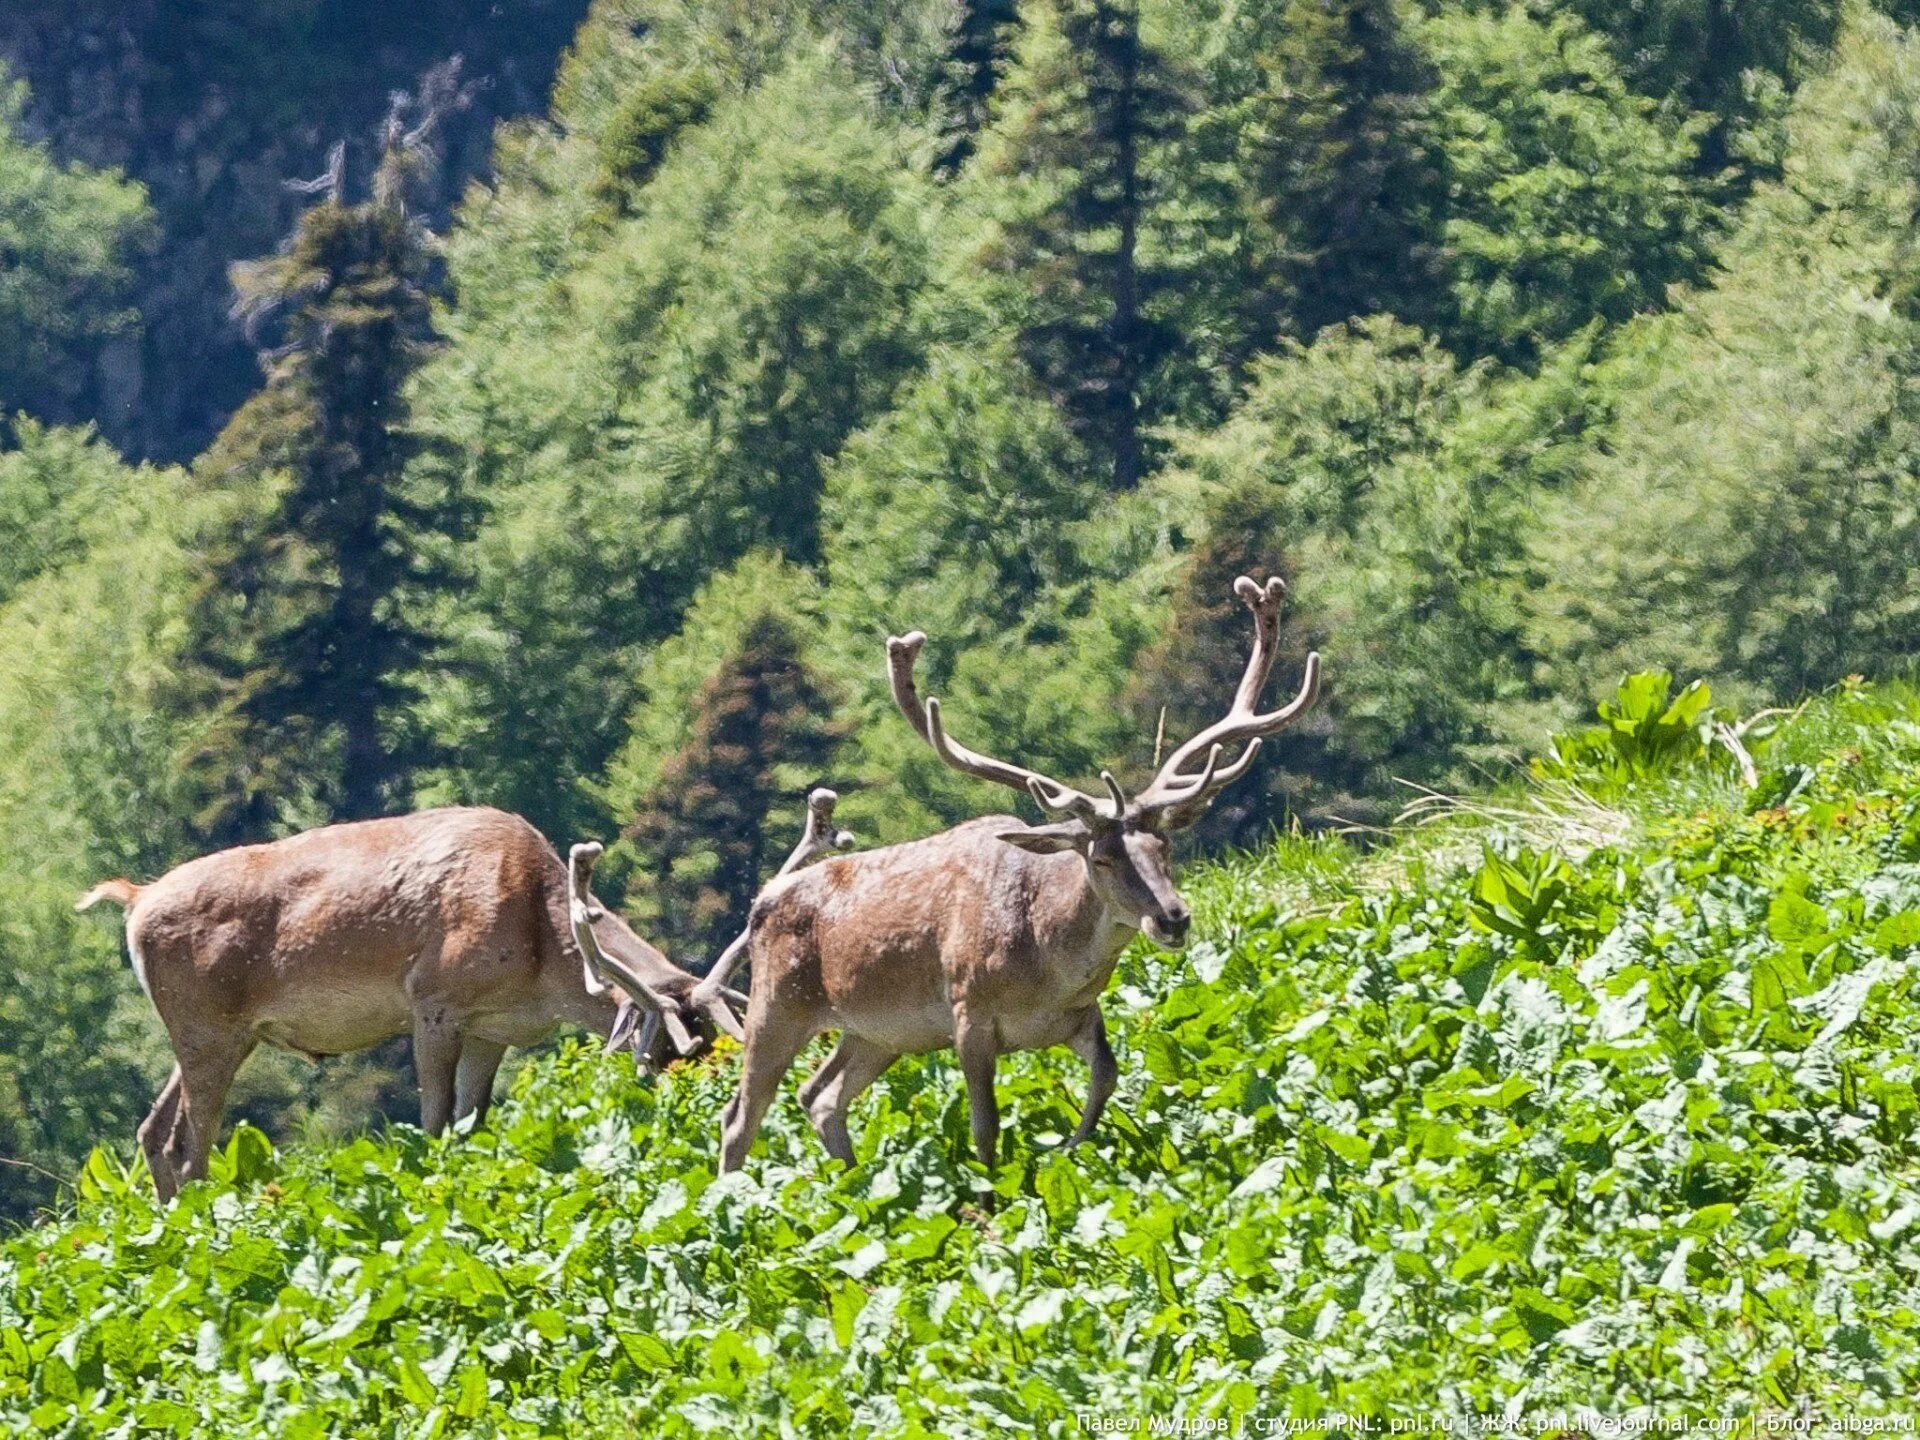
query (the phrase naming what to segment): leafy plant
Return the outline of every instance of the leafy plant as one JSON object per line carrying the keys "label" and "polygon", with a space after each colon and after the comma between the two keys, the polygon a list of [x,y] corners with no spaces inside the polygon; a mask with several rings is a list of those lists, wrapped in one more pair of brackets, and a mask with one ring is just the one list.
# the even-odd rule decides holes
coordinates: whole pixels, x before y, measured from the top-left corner
{"label": "leafy plant", "polygon": [[1701,679],[1692,680],[1675,695],[1671,693],[1673,676],[1664,671],[1647,671],[1625,677],[1612,698],[1599,703],[1600,726],[1552,737],[1549,755],[1535,766],[1537,773],[1572,778],[1599,778],[1613,784],[1670,771],[1704,755],[1710,746],[1714,719],[1710,687]]}
{"label": "leafy plant", "polygon": [[1199,939],[1185,957],[1137,948],[1124,957],[1111,1005],[1124,1085],[1094,1145],[1065,1155],[1081,1075],[1055,1056],[1025,1056],[1000,1067],[1012,1152],[992,1176],[970,1161],[965,1097],[949,1056],[898,1064],[858,1108],[856,1169],[829,1166],[796,1105],[778,1105],[746,1175],[714,1178],[714,1128],[736,1076],[731,1047],[650,1081],[580,1045],[524,1069],[488,1129],[437,1143],[404,1126],[332,1149],[278,1150],[243,1126],[170,1210],[107,1151],[85,1163],[73,1211],[0,1245],[0,1427],[66,1434],[485,1435],[584,1433],[948,1436],[1072,1431],[1078,1414],[1391,1418],[1591,1407],[1600,1415],[1898,1415],[1920,1384],[1912,1279],[1920,1259],[1920,1004],[1920,862],[1900,849],[1920,795],[1920,728],[1913,700],[1859,692],[1824,701],[1784,728],[1778,749],[1816,777],[1781,807],[1699,807],[1653,777],[1624,784],[1643,837],[1573,858],[1487,836],[1477,855],[1450,864],[1421,830],[1370,856],[1303,839],[1187,877]]}

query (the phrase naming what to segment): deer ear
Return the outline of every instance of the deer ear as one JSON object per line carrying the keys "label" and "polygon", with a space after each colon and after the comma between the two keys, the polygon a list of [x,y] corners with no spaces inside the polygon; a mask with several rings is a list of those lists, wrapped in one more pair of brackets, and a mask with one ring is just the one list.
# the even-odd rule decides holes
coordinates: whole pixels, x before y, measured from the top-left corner
{"label": "deer ear", "polygon": [[999,833],[995,838],[1028,852],[1042,855],[1084,850],[1091,837],[1086,827],[1076,819],[1052,824]]}

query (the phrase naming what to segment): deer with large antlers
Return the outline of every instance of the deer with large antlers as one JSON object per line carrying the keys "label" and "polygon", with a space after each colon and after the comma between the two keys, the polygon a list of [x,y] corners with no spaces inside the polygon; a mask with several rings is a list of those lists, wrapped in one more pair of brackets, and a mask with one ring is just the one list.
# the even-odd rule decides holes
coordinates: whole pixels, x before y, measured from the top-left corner
{"label": "deer with large antlers", "polygon": [[508,1046],[534,1044],[563,1020],[623,1040],[638,1008],[662,1017],[682,1049],[694,1044],[690,1027],[708,1022],[740,1035],[723,990],[694,1001],[696,981],[614,916],[597,911],[588,927],[596,970],[589,973],[570,914],[568,876],[553,848],[525,819],[487,808],[450,808],[318,829],[268,844],[235,848],[185,863],[144,887],[119,878],[97,886],[78,902],[79,910],[106,899],[125,907],[128,951],[138,978],[168,1031],[178,1062],[138,1135],[161,1199],[204,1173],[232,1079],[248,1055],[263,1042],[316,1057],[357,1051],[410,1030],[421,1088],[421,1125],[431,1134],[470,1114],[484,1119],[498,1067]]}
{"label": "deer with large antlers", "polygon": [[1192,916],[1174,884],[1167,836],[1199,819],[1218,791],[1246,772],[1264,739],[1300,718],[1318,696],[1319,657],[1308,655],[1302,687],[1291,703],[1265,714],[1257,706],[1275,657],[1283,582],[1239,578],[1234,587],[1256,620],[1252,653],[1227,714],[1173,751],[1147,786],[1130,799],[1110,772],[1101,773],[1105,796],[1095,797],[1042,774],[965,748],[947,734],[938,699],[919,700],[912,672],[926,637],[918,632],[887,640],[891,691],[906,719],[949,767],[1027,794],[1057,821],[1031,826],[1008,814],[980,818],[918,841],[833,859],[773,881],[754,903],[747,947],[753,970],[742,1076],[723,1117],[721,1170],[740,1169],[785,1072],[814,1034],[838,1029],[840,1043],[800,1090],[800,1099],[830,1156],[851,1164],[854,1156],[845,1120],[851,1103],[902,1054],[955,1048],[967,1089],[975,1148],[984,1165],[995,1162],[999,1122],[993,1075],[1000,1054],[1069,1044],[1090,1067],[1089,1095],[1070,1144],[1090,1136],[1118,1079],[1099,1001],[1121,952],[1136,932],[1170,949],[1185,945]]}

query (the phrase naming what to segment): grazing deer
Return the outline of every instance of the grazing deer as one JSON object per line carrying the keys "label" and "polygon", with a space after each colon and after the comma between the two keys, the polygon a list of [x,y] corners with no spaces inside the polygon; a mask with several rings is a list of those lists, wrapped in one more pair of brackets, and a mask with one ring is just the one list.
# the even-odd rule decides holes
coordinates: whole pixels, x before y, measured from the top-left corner
{"label": "grazing deer", "polygon": [[314,1057],[359,1051],[410,1028],[421,1089],[421,1128],[438,1135],[451,1118],[484,1117],[505,1048],[535,1043],[563,1019],[607,1035],[624,1006],[637,1001],[671,1017],[678,1037],[698,1013],[738,1035],[739,1027],[721,995],[696,1008],[694,976],[678,968],[616,917],[600,914],[592,924],[599,954],[623,991],[585,984],[584,959],[573,938],[564,868],[553,847],[524,819],[490,808],[445,808],[398,817],[324,827],[272,843],[233,848],[186,863],[144,887],[119,878],[99,884],[77,903],[81,911],[104,899],[125,907],[128,950],[135,973],[166,1026],[178,1062],[138,1135],[162,1201],[186,1181],[203,1176],[230,1085],[243,1060],[263,1041]]}
{"label": "grazing deer", "polygon": [[[1198,820],[1217,791],[1246,772],[1264,738],[1294,722],[1318,696],[1319,657],[1309,654],[1298,697],[1273,713],[1259,714],[1256,704],[1275,657],[1282,581],[1241,578],[1234,588],[1256,618],[1253,650],[1227,715],[1179,747],[1131,802],[1110,772],[1101,773],[1107,796],[1100,800],[1039,773],[965,749],[947,735],[937,698],[920,703],[912,672],[925,637],[919,632],[887,640],[892,694],[908,721],[950,767],[1028,794],[1059,821],[1031,826],[1008,814],[977,819],[928,838],[832,860],[772,882],[755,902],[748,931],[753,970],[742,1079],[723,1116],[721,1170],[740,1169],[783,1075],[814,1034],[838,1028],[840,1044],[800,1090],[801,1101],[830,1156],[852,1163],[846,1116],[852,1101],[903,1053],[956,1049],[969,1098],[973,1139],[982,1163],[994,1165],[999,1122],[994,1090],[995,1061],[1007,1052],[1069,1044],[1090,1067],[1090,1090],[1072,1145],[1091,1135],[1118,1078],[1099,1002],[1119,955],[1135,931],[1173,949],[1186,943],[1191,913],[1174,886],[1167,835]],[[1245,744],[1223,765],[1224,751]]]}
{"label": "grazing deer", "polygon": [[[586,960],[586,985],[594,994],[604,993],[620,976],[618,964],[601,953],[593,927],[606,913],[590,893],[591,873],[604,848],[598,841],[573,845],[568,859],[569,912],[576,942]],[[623,996],[606,1046],[609,1054],[630,1038],[633,1050],[643,1061],[653,1053],[658,1033],[663,1023],[679,1053],[687,1054],[693,1043],[671,1008],[649,1008],[642,1019],[642,1006]],[[777,879],[832,851],[850,848],[855,841],[849,831],[833,829],[832,816],[839,796],[831,789],[817,788],[808,795],[808,811],[802,838],[775,874]],[[745,929],[724,950],[690,996],[693,1009],[711,1012],[716,1001],[725,999],[744,1004],[748,998],[725,986],[731,972],[745,951],[750,933]],[[729,1026],[729,1032],[744,1039],[742,1030]]]}

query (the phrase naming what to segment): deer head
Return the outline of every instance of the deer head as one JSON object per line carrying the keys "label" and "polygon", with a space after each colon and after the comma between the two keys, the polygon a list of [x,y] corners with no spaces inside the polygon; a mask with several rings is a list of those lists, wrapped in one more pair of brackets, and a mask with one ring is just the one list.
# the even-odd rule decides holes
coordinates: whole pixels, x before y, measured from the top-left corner
{"label": "deer head", "polygon": [[1246,773],[1265,738],[1295,722],[1318,698],[1319,654],[1308,655],[1302,686],[1293,701],[1264,715],[1256,708],[1277,652],[1279,608],[1286,586],[1276,577],[1261,585],[1244,575],[1235,581],[1235,592],[1255,616],[1255,638],[1247,666],[1226,715],[1175,749],[1145,787],[1130,799],[1110,770],[1100,773],[1106,796],[1097,798],[1038,772],[975,752],[956,742],[945,729],[938,698],[920,701],[913,680],[914,665],[927,637],[919,631],[887,640],[892,693],[903,714],[946,764],[959,771],[1028,793],[1045,812],[1064,818],[1001,833],[1002,841],[1035,854],[1075,852],[1085,861],[1089,884],[1112,913],[1163,946],[1178,948],[1186,942],[1191,916],[1174,883],[1167,836],[1198,821],[1220,790]]}
{"label": "deer head", "polygon": [[694,977],[671,967],[653,951],[648,959],[629,962],[608,952],[601,944],[595,927],[609,918],[590,891],[592,870],[604,849],[597,841],[572,845],[567,866],[569,920],[583,963],[583,982],[590,995],[615,995],[617,1010],[606,1045],[606,1053],[631,1047],[637,1065],[645,1066],[658,1030],[663,1026],[676,1052],[691,1055],[703,1044],[688,1025],[701,1015],[721,1032],[744,1039],[744,1030],[728,1002],[745,1005],[747,997],[731,990],[696,997]]}
{"label": "deer head", "polygon": [[[574,938],[583,960],[585,986],[591,995],[615,994],[618,1008],[605,1048],[608,1055],[623,1047],[632,1049],[637,1065],[645,1069],[662,1026],[679,1055],[693,1054],[701,1043],[685,1022],[690,1015],[704,1015],[718,1030],[744,1040],[744,1032],[732,1007],[746,1008],[750,998],[725,983],[747,947],[748,931],[743,931],[720,956],[706,977],[687,994],[663,993],[657,976],[643,975],[606,952],[594,929],[607,915],[590,891],[592,871],[604,850],[600,842],[583,842],[570,848],[568,867],[569,914]],[[820,787],[807,796],[807,816],[802,837],[776,874],[785,875],[828,853],[853,847],[854,836],[832,824],[837,793]]]}

